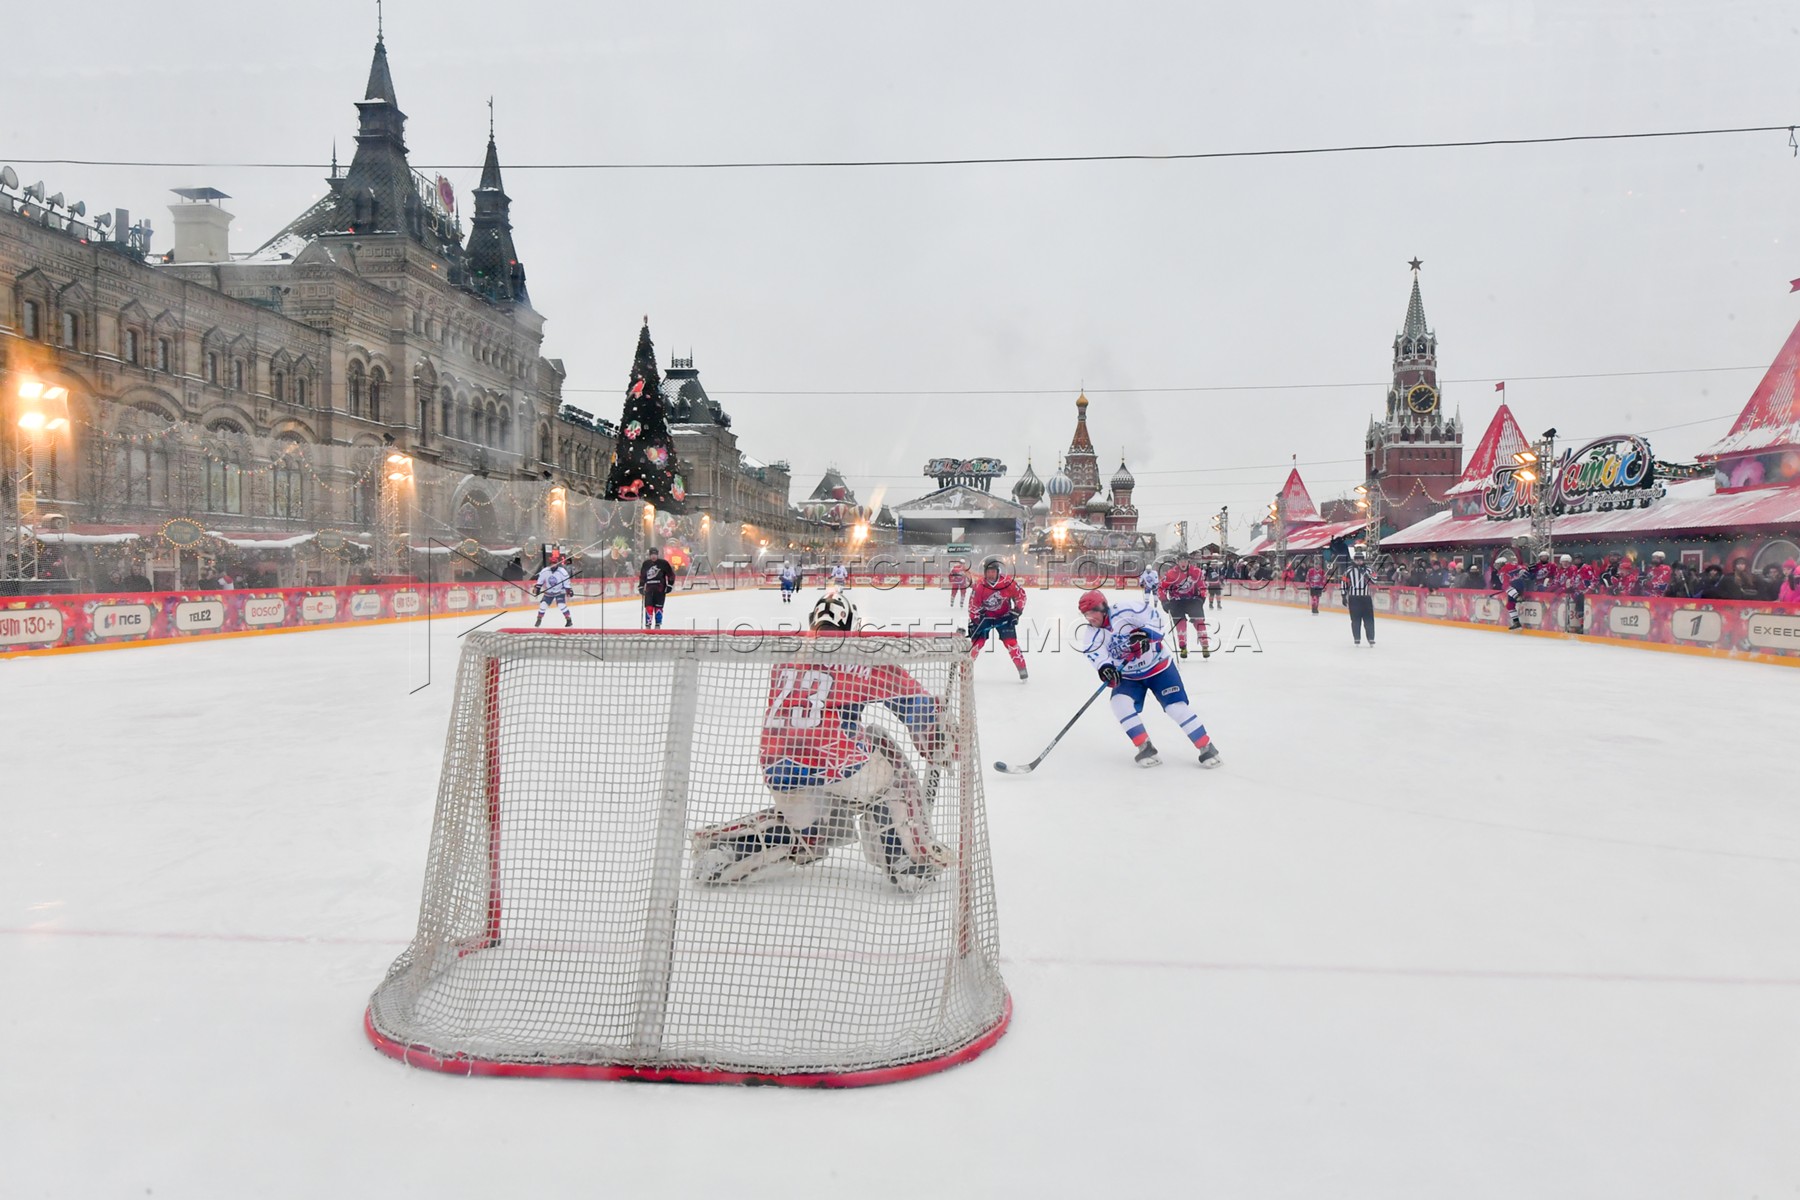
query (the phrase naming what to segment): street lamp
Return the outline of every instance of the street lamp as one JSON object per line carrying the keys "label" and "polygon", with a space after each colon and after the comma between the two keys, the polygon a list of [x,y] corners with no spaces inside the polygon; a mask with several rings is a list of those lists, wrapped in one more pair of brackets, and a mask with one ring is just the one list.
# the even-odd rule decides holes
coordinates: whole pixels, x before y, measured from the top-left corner
{"label": "street lamp", "polygon": [[377,575],[394,576],[402,573],[403,551],[409,532],[405,519],[404,491],[414,481],[412,457],[395,451],[386,457],[386,486],[383,490],[380,550],[377,565]]}
{"label": "street lamp", "polygon": [[69,433],[68,388],[49,384],[27,374],[19,378],[9,408],[12,414],[11,453],[5,458],[7,480],[4,537],[5,547],[0,549],[0,579],[12,581],[36,580],[39,576],[38,538],[26,531],[25,519],[36,512],[36,454],[46,441]]}

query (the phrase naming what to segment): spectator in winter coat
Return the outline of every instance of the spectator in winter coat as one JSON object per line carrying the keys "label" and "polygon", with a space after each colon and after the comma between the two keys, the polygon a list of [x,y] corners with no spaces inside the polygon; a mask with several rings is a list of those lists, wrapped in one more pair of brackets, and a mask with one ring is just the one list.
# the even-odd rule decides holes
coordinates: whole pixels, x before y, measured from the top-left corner
{"label": "spectator in winter coat", "polygon": [[1481,590],[1484,586],[1484,580],[1481,572],[1473,563],[1463,565],[1455,578],[1454,586],[1460,589],[1471,590]]}
{"label": "spectator in winter coat", "polygon": [[1707,565],[1701,574],[1698,589],[1695,594],[1701,598],[1713,599],[1721,598],[1723,585],[1723,570],[1717,563]]}
{"label": "spectator in winter coat", "polygon": [[1778,601],[1785,604],[1800,604],[1800,563],[1793,559],[1784,561],[1783,568],[1785,574],[1777,596]]}
{"label": "spectator in winter coat", "polygon": [[1673,570],[1670,586],[1666,594],[1671,598],[1698,598],[1701,593],[1701,585],[1697,573],[1685,566],[1677,566]]}
{"label": "spectator in winter coat", "polygon": [[1440,563],[1434,560],[1425,575],[1424,586],[1430,589],[1437,590],[1449,586],[1449,577],[1446,568]]}
{"label": "spectator in winter coat", "polygon": [[1733,575],[1724,581],[1718,591],[1718,597],[1722,599],[1745,601],[1754,601],[1764,598],[1764,591],[1761,581],[1751,572],[1748,560],[1741,558],[1735,561]]}
{"label": "spectator in winter coat", "polygon": [[1762,585],[1763,593],[1761,598],[1773,601],[1778,599],[1785,577],[1783,569],[1772,563],[1764,568],[1762,576]]}

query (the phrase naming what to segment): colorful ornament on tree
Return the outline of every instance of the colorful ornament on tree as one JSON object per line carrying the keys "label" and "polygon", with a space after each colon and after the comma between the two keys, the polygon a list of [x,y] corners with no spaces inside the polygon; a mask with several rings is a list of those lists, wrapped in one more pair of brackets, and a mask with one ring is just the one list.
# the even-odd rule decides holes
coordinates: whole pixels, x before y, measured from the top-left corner
{"label": "colorful ornament on tree", "polygon": [[659,468],[666,466],[670,457],[669,452],[666,448],[659,446],[646,446],[645,455],[651,464]]}
{"label": "colorful ornament on tree", "polygon": [[635,440],[640,435],[642,428],[640,421],[632,420],[624,427],[624,434],[627,439]]}
{"label": "colorful ornament on tree", "polygon": [[672,499],[678,502],[684,501],[687,495],[683,478],[680,474],[673,476],[670,492]]}

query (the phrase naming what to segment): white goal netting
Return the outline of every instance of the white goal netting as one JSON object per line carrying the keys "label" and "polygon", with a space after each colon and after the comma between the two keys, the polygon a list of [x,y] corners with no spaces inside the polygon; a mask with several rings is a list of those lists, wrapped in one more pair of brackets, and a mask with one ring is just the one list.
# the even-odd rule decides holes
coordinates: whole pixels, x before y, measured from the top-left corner
{"label": "white goal netting", "polygon": [[460,1072],[840,1084],[899,1079],[973,1057],[1003,1033],[1011,1007],[998,967],[998,936],[967,646],[961,637],[877,634],[516,632],[470,634],[459,669],[416,935],[371,997],[367,1033],[384,1050],[413,1064]]}

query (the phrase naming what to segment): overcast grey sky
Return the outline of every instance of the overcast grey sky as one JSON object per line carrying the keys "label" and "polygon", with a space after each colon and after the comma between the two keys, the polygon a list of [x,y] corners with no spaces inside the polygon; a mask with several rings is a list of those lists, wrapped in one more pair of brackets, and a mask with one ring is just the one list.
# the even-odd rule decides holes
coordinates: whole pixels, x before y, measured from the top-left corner
{"label": "overcast grey sky", "polygon": [[[1800,168],[1783,135],[1201,162],[714,172],[524,171],[524,163],[936,157],[1195,151],[1800,123],[1800,5],[1752,0],[1676,4],[1380,1],[1271,4],[464,3],[391,0],[386,35],[414,166],[480,163],[491,92],[519,248],[575,402],[615,418],[642,313],[663,355],[690,350],[751,455],[793,462],[798,499],[835,462],[865,498],[918,495],[926,457],[989,454],[1047,476],[1072,433],[1075,390],[1085,382],[1104,473],[1128,457],[1147,528],[1264,510],[1293,454],[1318,501],[1360,481],[1363,431],[1382,399],[1416,254],[1444,377],[1473,444],[1491,415],[1500,378],[1528,435],[1550,424],[1574,436],[1699,423],[1650,435],[1663,457],[1686,458],[1722,433],[1759,378],[1757,370],[1534,382],[1530,376],[1766,365],[1800,316]],[[327,0],[307,6],[97,0],[81,10],[7,5],[7,100],[0,108],[0,164],[30,157],[324,162],[334,138],[347,161],[375,33],[374,3]],[[19,168],[94,206],[151,214],[168,246],[167,187],[210,184],[232,194],[234,249],[253,249],[322,191],[319,171],[77,168]],[[1052,389],[1053,396],[734,396],[742,391]],[[1112,388],[1357,383],[1354,387],[1145,395]],[[448,171],[465,197],[477,170]]]}

